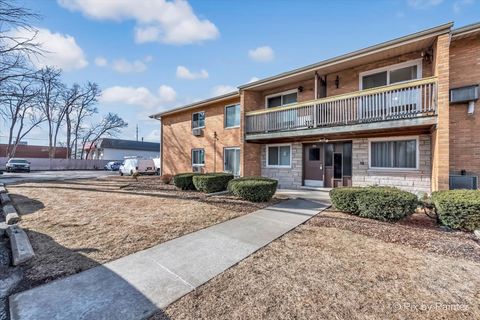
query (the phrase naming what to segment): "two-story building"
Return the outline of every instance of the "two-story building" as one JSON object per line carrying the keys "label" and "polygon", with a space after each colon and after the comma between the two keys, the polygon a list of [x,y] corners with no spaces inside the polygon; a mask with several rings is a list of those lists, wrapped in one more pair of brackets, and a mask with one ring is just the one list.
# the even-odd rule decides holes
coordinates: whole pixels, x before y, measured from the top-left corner
{"label": "two-story building", "polygon": [[151,116],[161,120],[162,167],[164,173],[176,173],[188,171],[216,172],[229,171],[242,176],[267,176],[278,180],[281,188],[383,185],[396,186],[419,194],[459,186],[476,187],[475,177],[480,174],[480,110],[474,110],[478,103],[478,86],[480,82],[480,23],[452,30],[453,23],[449,23],[244,85],[239,86],[237,92],[188,105]]}

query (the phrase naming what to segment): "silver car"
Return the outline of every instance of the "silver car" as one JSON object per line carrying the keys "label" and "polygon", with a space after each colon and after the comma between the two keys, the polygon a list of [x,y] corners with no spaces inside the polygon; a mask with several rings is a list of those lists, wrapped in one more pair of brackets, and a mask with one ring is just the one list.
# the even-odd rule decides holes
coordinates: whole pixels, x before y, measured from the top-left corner
{"label": "silver car", "polygon": [[24,159],[16,158],[10,158],[6,164],[6,171],[9,172],[30,172],[30,162]]}

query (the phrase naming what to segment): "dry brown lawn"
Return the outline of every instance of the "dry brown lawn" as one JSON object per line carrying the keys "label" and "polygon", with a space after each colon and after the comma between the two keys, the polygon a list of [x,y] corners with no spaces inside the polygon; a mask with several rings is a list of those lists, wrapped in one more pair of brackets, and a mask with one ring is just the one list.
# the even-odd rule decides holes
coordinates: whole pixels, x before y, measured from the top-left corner
{"label": "dry brown lawn", "polygon": [[394,224],[370,220],[330,211],[320,214],[269,245],[168,307],[164,312],[159,313],[151,319],[163,319],[167,317],[174,319],[480,319],[480,245],[470,233],[442,231],[424,216],[417,214],[405,221]]}
{"label": "dry brown lawn", "polygon": [[199,192],[178,191],[172,186],[162,185],[157,177],[141,177],[137,183],[130,177],[108,177],[110,178],[20,184],[9,186],[8,189],[22,218],[20,225],[27,231],[36,255],[24,268],[26,277],[21,289],[26,289],[62,277],[73,274],[203,228],[265,207],[271,203],[254,204],[228,196],[207,197]]}

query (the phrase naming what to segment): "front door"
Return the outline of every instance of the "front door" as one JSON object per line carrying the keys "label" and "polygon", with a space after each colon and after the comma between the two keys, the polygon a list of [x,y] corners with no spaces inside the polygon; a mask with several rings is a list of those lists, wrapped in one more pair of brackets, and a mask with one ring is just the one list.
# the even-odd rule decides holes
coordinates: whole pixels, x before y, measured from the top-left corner
{"label": "front door", "polygon": [[304,145],[304,185],[314,187],[323,187],[323,144],[318,143],[316,144],[308,144]]}

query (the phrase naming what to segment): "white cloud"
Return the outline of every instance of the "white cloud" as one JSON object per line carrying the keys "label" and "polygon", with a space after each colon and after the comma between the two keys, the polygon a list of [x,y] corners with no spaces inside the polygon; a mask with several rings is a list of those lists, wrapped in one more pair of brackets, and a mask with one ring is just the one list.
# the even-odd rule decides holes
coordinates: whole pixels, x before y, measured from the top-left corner
{"label": "white cloud", "polygon": [[214,96],[218,96],[223,95],[229,93],[233,93],[231,92],[237,91],[237,88],[229,85],[218,85],[214,87],[212,92]]}
{"label": "white cloud", "polygon": [[251,79],[247,82],[250,83],[255,82],[261,79],[258,79],[260,78],[253,76],[255,77],[249,78]]}
{"label": "white cloud", "polygon": [[458,13],[457,14],[461,12],[465,6],[467,6],[472,4],[475,2],[472,0],[458,0],[460,1],[455,1],[453,4],[453,9],[454,13]]}
{"label": "white cloud", "polygon": [[180,79],[194,80],[197,79],[206,79],[210,76],[209,75],[207,71],[203,69],[198,72],[191,72],[189,69],[184,66],[177,66],[176,73],[176,77]]}
{"label": "white cloud", "polygon": [[442,0],[407,0],[407,4],[411,7],[417,9],[425,9],[431,7],[436,6],[442,3],[444,1]]}
{"label": "white cloud", "polygon": [[160,129],[155,129],[151,131],[145,136],[145,141],[149,141],[158,142],[160,138]]}
{"label": "white cloud", "polygon": [[95,65],[100,66],[98,67],[103,67],[107,66],[108,62],[106,58],[102,57],[96,57],[94,61]]}
{"label": "white cloud", "polygon": [[158,90],[158,97],[161,103],[162,102],[171,102],[175,101],[176,97],[176,93],[174,89],[172,87],[165,85],[161,85]]}
{"label": "white cloud", "polygon": [[100,20],[109,20],[116,21],[133,20],[136,22],[135,31],[135,40],[137,43],[154,42],[160,42],[170,44],[187,44],[196,43],[217,38],[219,34],[217,27],[207,19],[201,19],[194,13],[192,8],[187,1],[179,0],[175,1],[157,0],[138,0],[134,1],[128,0],[57,0],[61,6],[71,11],[79,11],[88,17]]}
{"label": "white cloud", "polygon": [[[85,55],[81,47],[76,42],[74,37],[66,34],[56,33],[44,28],[37,28],[37,34],[34,41],[39,44],[44,51],[42,55],[38,55],[32,59],[32,63],[38,68],[46,66],[53,66],[68,71],[76,69],[82,69],[88,65]],[[34,31],[23,29],[16,29],[11,32],[13,36],[26,39],[31,39],[34,35]]]}
{"label": "white cloud", "polygon": [[159,107],[161,104],[175,101],[176,97],[176,93],[174,89],[165,85],[161,85],[155,94],[151,92],[148,88],[142,87],[134,87],[114,86],[103,90],[100,101],[106,103],[112,103],[133,105],[148,109]]}
{"label": "white cloud", "polygon": [[263,46],[255,49],[249,50],[248,55],[252,60],[259,62],[267,62],[273,60],[274,56],[274,52],[272,48],[268,46]]}
{"label": "white cloud", "polygon": [[122,59],[117,59],[113,61],[112,65],[112,69],[117,72],[122,73],[139,73],[143,72],[147,69],[147,65],[143,61],[139,60],[138,59],[131,62],[125,59],[121,58]]}

